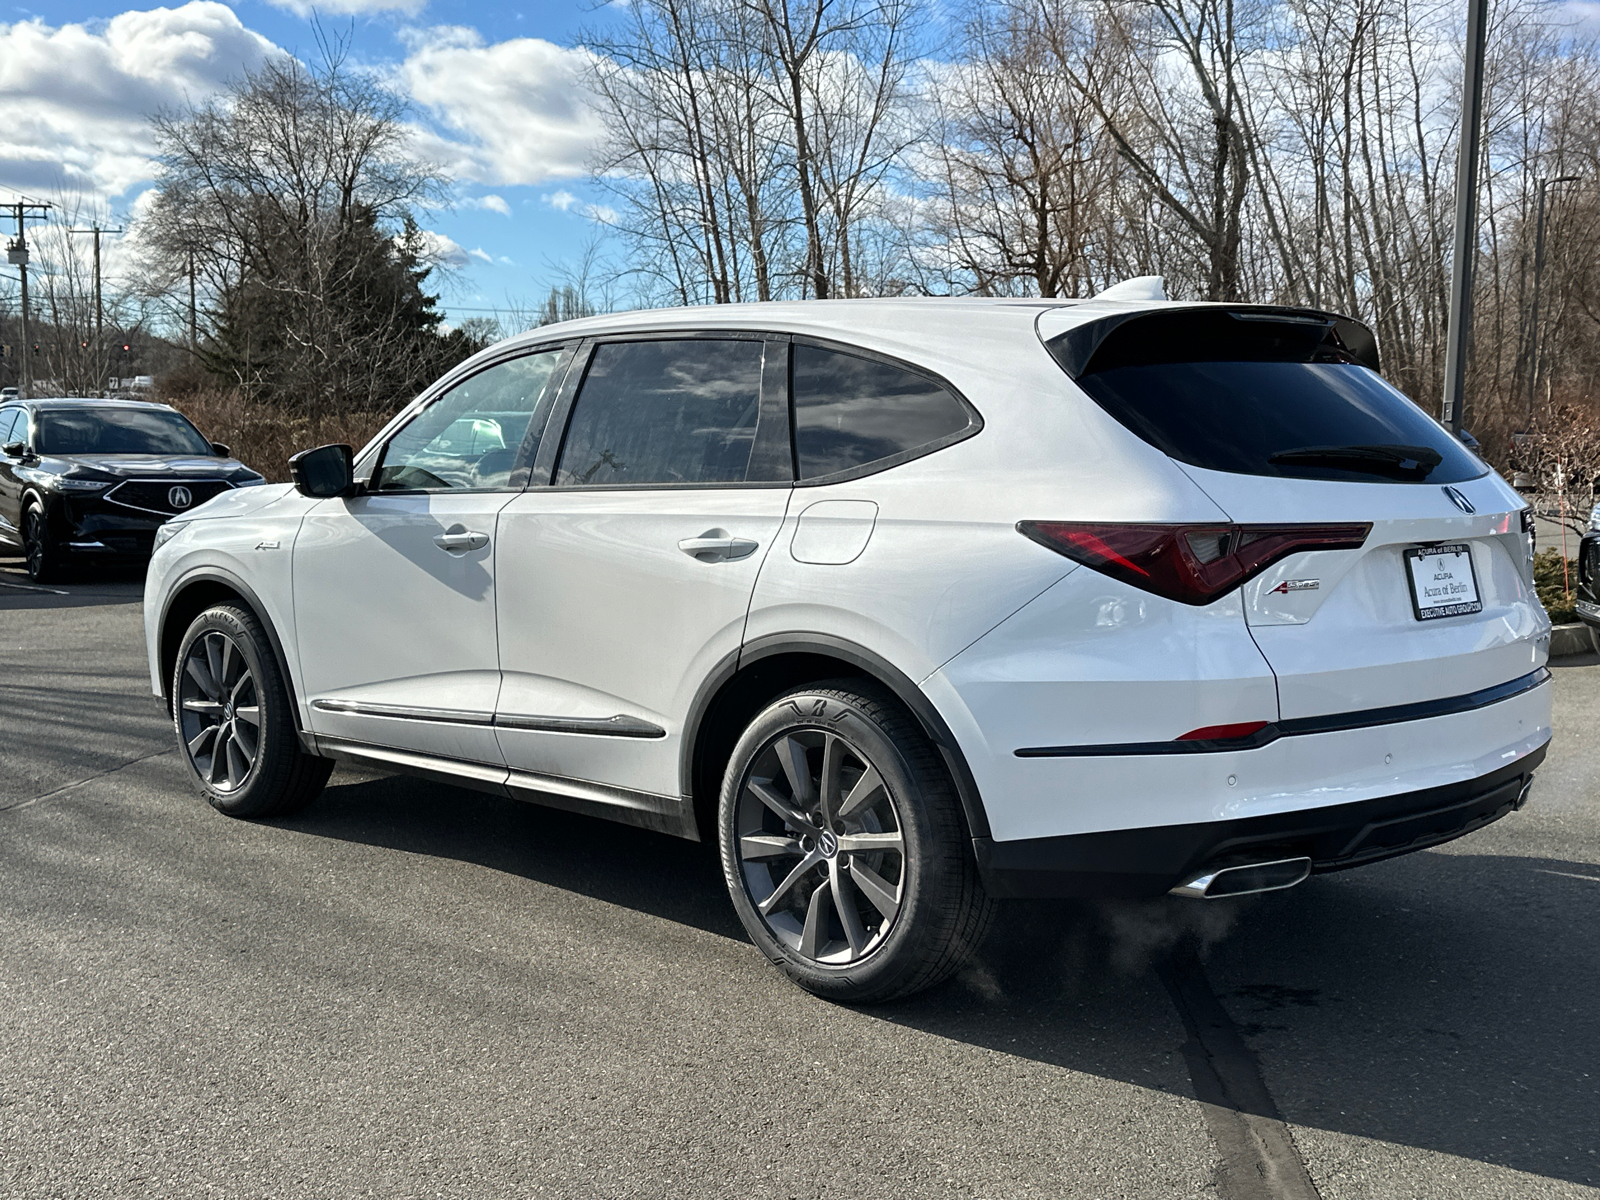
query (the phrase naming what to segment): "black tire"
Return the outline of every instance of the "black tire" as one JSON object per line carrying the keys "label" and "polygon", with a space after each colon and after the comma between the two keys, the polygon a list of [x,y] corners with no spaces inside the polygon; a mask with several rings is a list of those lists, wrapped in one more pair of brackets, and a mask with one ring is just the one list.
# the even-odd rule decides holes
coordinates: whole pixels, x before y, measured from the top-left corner
{"label": "black tire", "polygon": [[[832,680],[795,689],[775,699],[752,720],[733,751],[723,782],[718,811],[718,834],[725,880],[739,918],[755,944],[799,986],[829,1000],[865,1004],[905,997],[948,978],[966,963],[985,933],[994,909],[978,876],[953,783],[935,748],[892,693],[868,680]],[[802,770],[810,781],[807,792],[794,783]]]}
{"label": "black tire", "polygon": [[49,532],[48,524],[43,509],[35,502],[26,509],[23,520],[23,544],[27,570],[31,580],[41,585],[58,581],[62,575],[61,554]]}
{"label": "black tire", "polygon": [[308,754],[300,747],[290,697],[265,630],[252,612],[226,603],[208,609],[195,618],[183,635],[175,662],[171,693],[174,723],[181,753],[195,786],[217,811],[240,818],[285,817],[303,810],[323,791],[334,762]]}

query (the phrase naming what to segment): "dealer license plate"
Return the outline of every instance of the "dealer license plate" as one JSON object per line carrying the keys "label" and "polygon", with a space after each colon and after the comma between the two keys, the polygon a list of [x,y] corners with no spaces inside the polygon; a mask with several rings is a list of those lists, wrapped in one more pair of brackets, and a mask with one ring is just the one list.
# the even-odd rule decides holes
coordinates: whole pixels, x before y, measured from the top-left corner
{"label": "dealer license plate", "polygon": [[1418,621],[1479,613],[1482,609],[1469,546],[1462,544],[1411,548],[1404,552],[1410,582],[1414,613]]}

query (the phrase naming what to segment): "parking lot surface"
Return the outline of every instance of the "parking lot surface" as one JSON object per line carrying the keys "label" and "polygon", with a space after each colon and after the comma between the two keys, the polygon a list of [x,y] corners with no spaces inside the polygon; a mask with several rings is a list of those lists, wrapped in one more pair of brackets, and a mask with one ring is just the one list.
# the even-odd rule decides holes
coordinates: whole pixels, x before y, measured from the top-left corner
{"label": "parking lot surface", "polygon": [[1527,809],[1457,843],[1248,901],[1011,905],[978,965],[953,982],[902,1004],[857,1010],[826,1004],[788,985],[743,938],[708,847],[429,783],[338,771],[321,801],[297,819],[249,824],[217,815],[188,788],[145,668],[137,578],[32,589],[13,560],[0,562],[0,1192],[20,1197],[830,1197],[1600,1197],[1600,664],[1556,666],[1556,741]]}

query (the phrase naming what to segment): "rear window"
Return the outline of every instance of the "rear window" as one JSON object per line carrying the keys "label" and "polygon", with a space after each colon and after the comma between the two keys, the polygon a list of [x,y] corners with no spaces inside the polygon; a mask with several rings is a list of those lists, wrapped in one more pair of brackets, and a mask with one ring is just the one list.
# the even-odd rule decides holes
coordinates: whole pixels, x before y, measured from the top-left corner
{"label": "rear window", "polygon": [[117,409],[96,408],[48,410],[38,413],[38,443],[34,448],[39,454],[101,454],[216,455],[210,444],[187,419],[175,412],[156,409]]}
{"label": "rear window", "polygon": [[560,487],[741,483],[746,480],[758,420],[764,349],[762,340],[684,339],[603,344],[597,347],[574,405],[555,479]]}
{"label": "rear window", "polygon": [[1488,469],[1442,427],[1362,361],[1376,361],[1350,331],[1361,327],[1320,315],[1204,309],[1157,313],[1081,326],[1049,342],[1050,349],[1081,387],[1121,424],[1174,459],[1206,469],[1243,474],[1312,479],[1449,483],[1479,477]]}

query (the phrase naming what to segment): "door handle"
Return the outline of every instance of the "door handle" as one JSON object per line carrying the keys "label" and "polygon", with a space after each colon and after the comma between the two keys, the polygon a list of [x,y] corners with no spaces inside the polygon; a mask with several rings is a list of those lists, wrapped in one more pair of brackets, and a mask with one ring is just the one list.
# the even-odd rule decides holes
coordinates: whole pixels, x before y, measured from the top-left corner
{"label": "door handle", "polygon": [[721,529],[711,529],[698,537],[682,539],[678,543],[678,549],[703,562],[715,562],[742,559],[753,553],[759,546],[758,542],[748,539],[734,536]]}
{"label": "door handle", "polygon": [[436,536],[433,540],[438,547],[450,554],[459,556],[487,546],[489,542],[489,534],[468,530],[459,523],[451,526],[443,533]]}

